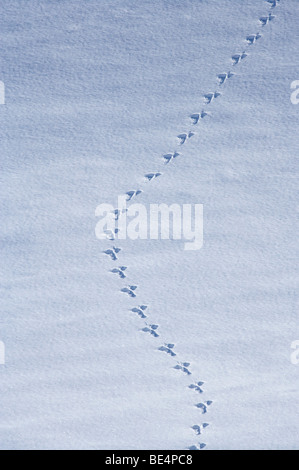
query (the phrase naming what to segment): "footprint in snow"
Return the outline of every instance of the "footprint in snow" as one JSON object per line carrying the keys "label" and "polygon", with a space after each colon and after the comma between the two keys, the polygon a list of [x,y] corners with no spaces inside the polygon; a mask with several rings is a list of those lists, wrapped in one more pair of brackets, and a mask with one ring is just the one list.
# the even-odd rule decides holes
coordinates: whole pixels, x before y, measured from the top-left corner
{"label": "footprint in snow", "polygon": [[134,313],[136,313],[143,319],[147,318],[147,317],[144,312],[146,311],[148,307],[144,305],[140,305],[139,307],[135,308],[134,307],[131,311]]}
{"label": "footprint in snow", "polygon": [[120,248],[114,247],[111,249],[107,249],[109,250],[104,251],[104,255],[105,254],[111,257],[112,260],[115,261],[118,259],[117,256],[117,255],[121,250]]}
{"label": "footprint in snow", "polygon": [[220,94],[222,93],[216,92],[212,93],[209,93],[205,95],[204,94],[204,98],[206,102],[206,104],[210,104],[212,101],[222,95]]}
{"label": "footprint in snow", "polygon": [[174,365],[174,369],[179,370],[180,370],[186,374],[188,375],[192,375],[192,374],[188,368],[189,368],[190,364],[191,363],[185,362],[183,363],[178,363],[175,367]]}
{"label": "footprint in snow", "polygon": [[249,55],[245,53],[245,51],[241,54],[236,54],[232,56],[233,65],[237,65],[238,64],[248,56]]}
{"label": "footprint in snow", "polygon": [[170,344],[165,343],[164,345],[159,348],[159,351],[165,352],[171,356],[171,357],[175,357],[176,355],[176,353],[174,353],[173,349],[175,346],[175,345],[170,343]]}
{"label": "footprint in snow", "polygon": [[195,135],[196,134],[190,131],[189,133],[183,133],[177,136],[178,140],[179,138],[180,144],[181,145],[185,144],[186,141]]}
{"label": "footprint in snow", "polygon": [[135,197],[139,195],[144,191],[141,190],[133,190],[135,191],[130,191],[126,193],[127,197],[127,201],[129,201]]}
{"label": "footprint in snow", "polygon": [[122,215],[127,212],[128,212],[128,209],[117,209],[113,211],[114,217],[115,215],[115,220],[118,221],[121,216]]}
{"label": "footprint in snow", "polygon": [[165,164],[167,164],[171,162],[171,161],[181,155],[179,154],[181,153],[174,152],[176,153],[170,153],[163,156],[164,160],[165,160]]}
{"label": "footprint in snow", "polygon": [[116,235],[119,233],[119,229],[114,229],[116,230],[107,230],[104,232],[106,236],[106,238],[112,241],[115,240]]}
{"label": "footprint in snow", "polygon": [[263,36],[259,33],[256,34],[247,36],[246,40],[250,45],[254,44],[257,40],[261,38]]}
{"label": "footprint in snow", "polygon": [[118,274],[121,279],[127,278],[125,277],[127,276],[123,273],[127,270],[127,267],[126,266],[122,266],[118,268],[114,268],[114,269],[110,271],[115,274]]}
{"label": "footprint in snow", "polygon": [[274,8],[279,4],[280,0],[266,0],[267,2],[267,3],[271,4],[271,8]]}
{"label": "footprint in snow", "polygon": [[217,76],[218,82],[219,80],[219,85],[223,85],[227,80],[227,79],[232,78],[235,74],[231,72],[226,73],[220,74]]}
{"label": "footprint in snow", "polygon": [[208,423],[204,423],[201,425],[196,425],[192,426],[192,428],[196,433],[197,435],[201,435],[204,429],[208,427],[209,425]]}
{"label": "footprint in snow", "polygon": [[196,125],[197,125],[200,119],[202,119],[207,116],[211,114],[205,111],[200,112],[202,113],[195,113],[190,116],[190,117],[193,121],[193,124]]}
{"label": "footprint in snow", "polygon": [[159,334],[155,331],[157,330],[159,326],[154,324],[150,325],[149,325],[141,330],[142,331],[146,333],[148,333],[155,337],[156,338],[160,337],[159,336]]}
{"label": "footprint in snow", "polygon": [[203,450],[206,446],[206,444],[202,443],[197,444],[200,446],[198,447],[194,445],[189,447],[188,450],[192,451],[195,450],[193,451]]}
{"label": "footprint in snow", "polygon": [[189,388],[201,394],[203,393],[203,391],[201,387],[204,385],[204,382],[197,382],[197,383],[189,385]]}
{"label": "footprint in snow", "polygon": [[208,407],[210,407],[213,403],[212,401],[208,401],[204,403],[199,403],[195,405],[197,408],[202,410],[202,414],[206,414],[208,411]]}
{"label": "footprint in snow", "polygon": [[259,23],[260,22],[262,26],[266,26],[269,22],[275,19],[275,15],[272,15],[271,13],[267,16],[262,17],[259,19]]}
{"label": "footprint in snow", "polygon": [[145,175],[145,177],[149,182],[158,177],[162,175],[162,173],[158,173],[160,172],[156,173],[150,173]]}
{"label": "footprint in snow", "polygon": [[129,286],[127,287],[126,287],[120,290],[122,291],[120,292],[127,293],[130,297],[135,298],[136,296],[135,292],[137,288],[137,286]]}

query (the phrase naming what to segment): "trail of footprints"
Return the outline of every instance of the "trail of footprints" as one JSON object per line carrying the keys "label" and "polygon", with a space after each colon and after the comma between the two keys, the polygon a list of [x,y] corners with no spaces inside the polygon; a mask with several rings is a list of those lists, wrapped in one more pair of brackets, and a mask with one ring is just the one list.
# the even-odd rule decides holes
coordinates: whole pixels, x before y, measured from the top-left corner
{"label": "trail of footprints", "polygon": [[[149,318],[148,310],[148,306],[141,304],[132,308],[131,312],[139,317],[143,322],[143,327],[139,330],[143,333],[151,336],[158,341],[160,337],[159,325],[150,323],[146,320]],[[165,342],[157,347],[157,350],[164,354],[175,361],[174,369],[188,377],[192,375],[189,362],[182,362],[177,360],[178,354],[175,349],[176,344]],[[212,115],[203,107],[209,105],[216,99],[221,97],[222,93],[216,89],[215,91],[203,95],[204,102],[202,111],[191,114],[190,118],[193,126],[197,126],[202,120]],[[258,23],[262,30],[271,22],[276,18],[271,12],[279,5],[280,0],[265,0],[270,6],[271,11],[268,15],[260,17]],[[190,130],[177,135],[177,140],[180,147],[184,146],[196,133]],[[246,46],[243,52],[234,54],[231,58],[231,66],[235,67],[248,57]],[[225,83],[236,75],[234,72],[230,72],[217,74],[217,86],[222,88]],[[112,246],[103,253],[110,257],[113,262],[117,261],[122,251],[120,247]],[[137,296],[138,285],[128,285],[121,288],[121,292],[135,299]],[[198,410],[201,415],[206,415],[213,402],[211,401],[198,402],[194,405]],[[204,393],[203,387],[204,382],[200,381],[196,381],[187,386],[190,390],[200,395]],[[205,422],[200,424],[195,424],[191,426],[196,436],[201,436],[210,424]],[[111,272],[123,280],[127,277],[127,266],[120,266],[112,269]],[[245,41],[248,47],[254,45],[262,36],[262,32],[258,32],[247,36]],[[165,166],[171,163],[182,154],[176,151],[163,155]],[[143,190],[139,188],[127,192],[126,195],[128,202],[142,194]],[[144,174],[144,181],[150,182],[163,175],[160,171]],[[206,443],[198,442],[197,445],[190,446],[187,450],[201,450],[206,447]],[[111,240],[115,240],[118,230],[112,231],[107,231],[107,239]],[[113,214],[117,222],[125,211],[117,208]]]}

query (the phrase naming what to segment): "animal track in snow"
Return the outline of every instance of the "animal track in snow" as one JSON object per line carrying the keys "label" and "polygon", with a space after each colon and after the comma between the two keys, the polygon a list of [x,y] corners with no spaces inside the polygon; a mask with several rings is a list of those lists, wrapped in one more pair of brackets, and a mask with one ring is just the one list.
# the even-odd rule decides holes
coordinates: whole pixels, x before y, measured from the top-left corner
{"label": "animal track in snow", "polygon": [[209,93],[204,95],[204,97],[206,104],[210,104],[212,101],[222,95],[220,94],[222,93],[217,92],[213,92],[215,93]]}
{"label": "animal track in snow", "polygon": [[145,175],[145,177],[149,182],[158,177],[162,175],[162,173],[158,173],[160,172],[156,173],[150,173]]}
{"label": "animal track in snow", "polygon": [[175,357],[176,355],[176,354],[173,350],[173,348],[176,346],[173,344],[165,343],[164,345],[159,348],[159,351],[165,352],[171,356],[171,357]]}
{"label": "animal track in snow", "polygon": [[144,305],[140,305],[137,309],[136,307],[131,310],[133,313],[137,313],[142,319],[148,318],[147,317],[144,312],[146,311],[148,307]]}
{"label": "animal track in snow", "polygon": [[146,333],[148,333],[157,338],[159,337],[159,335],[156,330],[157,330],[159,326],[154,324],[152,324],[147,326],[140,331],[142,331]]}
{"label": "animal track in snow", "polygon": [[259,22],[263,25],[261,26],[266,26],[269,22],[275,19],[275,15],[272,15],[271,12],[268,16],[262,17],[259,19]]}
{"label": "animal track in snow", "polygon": [[250,35],[246,37],[246,41],[251,45],[255,43],[256,41],[262,37],[263,36],[259,33],[251,35]]}
{"label": "animal track in snow", "polygon": [[174,369],[179,370],[180,370],[186,374],[188,375],[192,375],[192,374],[188,368],[189,368],[191,364],[187,362],[183,362],[185,363],[178,363],[175,367],[174,365]]}
{"label": "animal track in snow", "polygon": [[103,252],[105,254],[111,257],[112,260],[115,261],[118,259],[117,256],[117,255],[121,250],[120,248],[114,247],[111,249],[109,249]]}
{"label": "animal track in snow", "polygon": [[195,135],[196,134],[190,131],[189,133],[183,133],[177,136],[178,140],[179,138],[180,144],[181,145],[185,144],[186,141]]}
{"label": "animal track in snow", "polygon": [[128,212],[128,209],[117,209],[113,211],[114,217],[115,215],[115,220],[118,221],[121,216],[122,215],[127,212]]}
{"label": "animal track in snow", "polygon": [[171,161],[181,155],[179,154],[181,153],[174,152],[176,153],[173,153],[165,154],[163,157],[165,161],[165,164],[167,164],[171,162]]}
{"label": "animal track in snow", "polygon": [[110,241],[114,241],[115,240],[115,236],[119,233],[119,229],[117,228],[114,230],[105,230],[104,232],[106,236],[106,238],[110,240]]}
{"label": "animal track in snow", "polygon": [[200,446],[198,447],[194,445],[189,447],[188,450],[192,451],[195,450],[193,451],[203,450],[206,446],[206,444],[202,443],[197,444]]}
{"label": "animal track in snow", "polygon": [[204,403],[199,403],[195,405],[197,408],[202,410],[202,414],[206,414],[208,411],[208,407],[210,407],[213,403],[212,401],[208,401]]}
{"label": "animal track in snow", "polygon": [[236,54],[232,56],[233,65],[237,65],[238,64],[247,57],[248,57],[248,55],[245,51],[241,54]]}
{"label": "animal track in snow", "polygon": [[208,427],[209,425],[208,423],[204,423],[201,425],[196,425],[192,426],[192,428],[196,433],[197,435],[201,435],[204,429]]}
{"label": "animal track in snow", "polygon": [[219,85],[223,85],[227,80],[227,79],[232,78],[235,74],[231,72],[226,73],[220,74],[217,76],[218,82],[219,80]]}
{"label": "animal track in snow", "polygon": [[124,272],[128,269],[126,268],[128,267],[122,266],[118,268],[114,268],[114,269],[110,271],[115,274],[118,274],[121,279],[127,278],[126,277],[126,276]]}
{"label": "animal track in snow", "polygon": [[273,9],[274,8],[279,4],[280,0],[266,0],[267,2],[267,3],[271,4],[271,8]]}
{"label": "animal track in snow", "polygon": [[193,124],[196,125],[197,125],[200,119],[202,119],[207,116],[211,114],[203,110],[201,113],[195,113],[190,116],[190,117],[193,121]]}
{"label": "animal track in snow", "polygon": [[135,197],[139,195],[144,191],[141,190],[132,190],[134,191],[130,191],[126,193],[127,197],[127,201],[129,201]]}
{"label": "animal track in snow", "polygon": [[135,298],[136,296],[135,292],[137,288],[137,286],[132,285],[134,286],[129,286],[122,289],[121,292],[126,293],[130,296],[130,297]]}
{"label": "animal track in snow", "polygon": [[203,391],[201,387],[204,385],[204,382],[197,382],[197,383],[189,385],[189,388],[201,394],[203,393]]}
{"label": "animal track in snow", "polygon": [[[144,322],[145,326],[141,331],[148,333],[156,338],[160,335],[157,333],[158,325],[148,324]],[[187,375],[191,375],[189,368],[191,363],[185,362],[177,362],[173,369],[180,370]],[[135,313],[144,320],[148,317],[145,313],[147,309],[147,305],[141,305],[130,310]],[[246,50],[249,50],[250,46],[256,43],[258,39],[262,37],[262,34],[258,33],[253,35],[248,35],[246,38],[247,43]],[[236,54],[231,57],[233,66],[236,66],[248,56],[245,50],[240,54]],[[208,412],[208,408],[212,405],[213,401],[207,401],[194,404],[204,415]],[[159,350],[171,356],[176,356],[173,344],[165,343]],[[235,75],[233,72],[219,74],[217,77],[219,86],[225,84],[227,80]],[[113,262],[118,259],[117,255],[122,249],[114,247],[103,252],[111,258]],[[200,120],[210,114],[203,110],[201,113],[195,113],[190,116],[194,125],[198,124]],[[259,17],[260,27],[264,27],[276,17],[270,13],[267,15]],[[137,286],[130,285],[120,290],[128,295],[135,299]],[[216,91],[215,92],[204,95],[205,104],[208,105],[215,99],[222,94]],[[181,154],[177,152],[162,155],[166,165],[171,162]],[[185,144],[187,140],[196,134],[191,132],[181,134],[177,136],[181,145]],[[198,382],[189,385],[189,389],[193,390],[199,394],[203,393],[202,387],[205,382]],[[125,193],[129,202],[144,191],[139,189]],[[201,425],[194,425],[192,428],[199,436],[209,423],[204,423]],[[119,275],[122,279],[126,277],[124,273],[127,267],[123,266],[118,268],[113,269],[112,272]],[[144,175],[145,179],[149,182],[161,175],[161,173],[149,173]],[[106,231],[107,238],[113,241],[119,230],[113,231]],[[189,448],[191,450],[200,450],[207,446],[203,443],[199,443]],[[273,10],[280,2],[280,0],[266,0]],[[118,220],[124,211],[117,208],[114,212],[115,219]],[[217,90],[222,90],[218,86]]]}

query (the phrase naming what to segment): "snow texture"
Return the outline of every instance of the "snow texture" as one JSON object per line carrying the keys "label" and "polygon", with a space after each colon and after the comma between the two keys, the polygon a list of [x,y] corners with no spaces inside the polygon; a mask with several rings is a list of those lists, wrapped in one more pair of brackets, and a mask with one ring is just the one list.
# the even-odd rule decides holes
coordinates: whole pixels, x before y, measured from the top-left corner
{"label": "snow texture", "polygon": [[[0,105],[1,161],[1,281],[0,339],[5,344],[6,364],[0,366],[1,417],[0,424],[0,449],[298,449],[298,367],[290,362],[291,342],[298,339],[298,108],[290,102],[290,84],[298,78],[298,0],[226,0],[2,0],[0,8],[0,79],[5,85],[5,105]],[[95,208],[102,203],[116,204],[118,195],[129,193],[144,204],[157,203],[204,204],[204,247],[199,251],[184,251],[182,240],[102,241],[95,237]]]}

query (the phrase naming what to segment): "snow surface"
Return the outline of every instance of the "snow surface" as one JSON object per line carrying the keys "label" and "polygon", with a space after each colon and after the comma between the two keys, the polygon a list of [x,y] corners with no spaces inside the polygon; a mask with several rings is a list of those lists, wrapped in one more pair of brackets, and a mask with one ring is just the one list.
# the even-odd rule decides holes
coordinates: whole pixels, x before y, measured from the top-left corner
{"label": "snow surface", "polygon": [[[0,106],[1,160],[1,298],[0,339],[6,346],[6,366],[0,366],[1,400],[0,449],[183,449],[205,443],[207,449],[299,449],[298,367],[290,363],[291,342],[298,339],[298,160],[298,108],[290,103],[290,82],[299,79],[298,56],[298,0],[282,0],[274,10],[263,0],[51,0],[2,0],[0,10],[0,78],[6,85],[6,106]],[[113,242],[123,249],[116,264],[102,252],[112,245],[95,237],[95,208],[102,203],[116,204],[118,196],[141,185],[145,173],[160,171],[164,174],[147,185],[138,202],[204,204],[204,247],[198,252],[184,251],[182,241],[131,241]],[[222,96],[208,105],[212,115],[193,127],[189,115],[203,110],[204,94],[217,90],[217,75],[232,70],[237,74],[221,86]],[[176,135],[193,129],[198,133],[186,143],[181,157],[164,166],[162,155],[177,150]],[[141,304],[148,305],[149,322],[159,325],[159,339],[140,331],[145,324],[131,309]],[[136,301],[120,291],[125,283],[109,271],[119,265],[127,266],[128,283],[139,286]],[[192,377],[174,369],[177,360],[191,362]],[[157,350],[165,342],[174,343],[177,359]],[[231,56],[246,50],[249,56],[233,68]],[[277,17],[263,28],[257,20],[271,11]],[[261,30],[264,36],[249,47],[245,38]],[[203,381],[203,395],[187,387],[193,382]],[[205,416],[194,404],[212,401]],[[199,437],[191,426],[209,423]]]}

